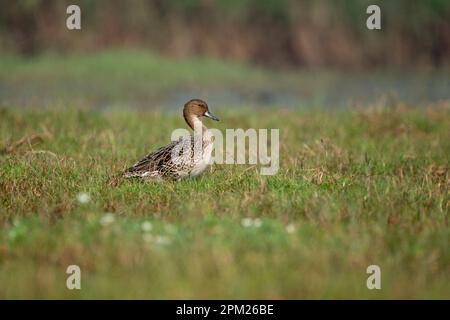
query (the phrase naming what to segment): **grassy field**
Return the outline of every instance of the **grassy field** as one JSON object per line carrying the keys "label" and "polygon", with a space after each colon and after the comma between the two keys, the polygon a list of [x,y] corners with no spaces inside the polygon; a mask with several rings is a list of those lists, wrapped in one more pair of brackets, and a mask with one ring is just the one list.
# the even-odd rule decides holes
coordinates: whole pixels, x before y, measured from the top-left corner
{"label": "grassy field", "polygon": [[[276,176],[260,176],[258,167],[239,165],[215,165],[201,177],[176,183],[142,183],[135,181],[121,181],[111,185],[111,177],[151,149],[168,142],[172,129],[185,126],[179,116],[169,113],[146,111],[120,111],[102,112],[93,110],[55,109],[0,110],[0,225],[0,298],[450,298],[449,155],[450,108],[443,105],[418,109],[398,107],[340,111],[298,110],[271,112],[267,110],[254,113],[252,109],[213,110],[222,120],[217,128],[280,128],[280,170]],[[80,265],[82,272],[82,290],[66,290],[66,267],[72,264]],[[368,290],[366,268],[372,264],[380,265],[382,273],[382,290]],[[79,202],[82,192],[89,194],[90,201]]]}
{"label": "grassy field", "polygon": [[[223,121],[206,124],[219,128],[280,128],[280,169],[275,176],[260,176],[260,167],[247,165],[214,165],[201,177],[180,182],[150,183],[116,180],[115,175],[155,148],[168,143],[173,129],[185,127],[177,103],[165,110],[155,101],[180,88],[226,88],[232,92],[247,87],[271,88],[276,91],[287,87],[302,88],[304,94],[327,89],[294,73],[275,73],[229,63],[205,60],[175,61],[136,52],[107,52],[96,54],[64,57],[56,55],[28,58],[0,56],[0,298],[444,298],[450,299],[450,187],[449,154],[450,105],[446,102],[408,107],[395,100],[382,100],[371,107],[337,108],[333,106],[292,108],[228,105],[212,105],[212,111]],[[371,264],[380,265],[382,274],[382,290],[368,290],[366,268]],[[80,265],[82,290],[66,289],[66,268],[70,265]],[[131,108],[137,99],[144,108]],[[322,74],[317,82],[327,81],[329,76]]]}

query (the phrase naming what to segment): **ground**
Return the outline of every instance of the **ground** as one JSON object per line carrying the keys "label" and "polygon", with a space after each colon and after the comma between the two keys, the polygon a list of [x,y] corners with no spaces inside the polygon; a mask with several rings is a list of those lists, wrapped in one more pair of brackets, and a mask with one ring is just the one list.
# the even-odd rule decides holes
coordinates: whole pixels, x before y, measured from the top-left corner
{"label": "ground", "polygon": [[[218,128],[280,128],[280,170],[275,176],[260,176],[258,166],[242,165],[214,165],[198,178],[178,182],[144,183],[117,179],[115,175],[150,150],[169,142],[172,129],[185,127],[179,112],[113,108],[109,110],[63,106],[54,101],[45,108],[24,108],[6,105],[0,112],[0,298],[335,298],[450,298],[449,156],[450,107],[445,103],[428,106],[382,105],[360,108],[292,109],[245,107],[211,109],[223,121],[207,123]],[[66,267],[77,264],[81,269],[81,290],[67,290],[66,285]],[[382,290],[367,290],[368,265],[381,266]],[[39,66],[32,66],[33,73],[39,73]]]}

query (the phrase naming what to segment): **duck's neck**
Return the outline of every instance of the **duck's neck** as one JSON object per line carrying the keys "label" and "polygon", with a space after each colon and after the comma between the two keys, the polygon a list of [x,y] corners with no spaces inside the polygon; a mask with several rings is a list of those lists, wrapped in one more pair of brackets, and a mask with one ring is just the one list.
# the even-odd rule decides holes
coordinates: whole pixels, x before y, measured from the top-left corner
{"label": "duck's neck", "polygon": [[209,140],[211,137],[209,129],[206,127],[198,117],[194,115],[190,115],[190,116],[184,118],[189,126],[194,132],[194,134],[198,134],[202,136],[203,140]]}
{"label": "duck's neck", "polygon": [[197,116],[193,115],[188,115],[190,116],[185,117],[185,120],[191,129],[195,131],[195,130],[199,130],[202,129],[202,131],[206,131],[207,129],[207,128]]}

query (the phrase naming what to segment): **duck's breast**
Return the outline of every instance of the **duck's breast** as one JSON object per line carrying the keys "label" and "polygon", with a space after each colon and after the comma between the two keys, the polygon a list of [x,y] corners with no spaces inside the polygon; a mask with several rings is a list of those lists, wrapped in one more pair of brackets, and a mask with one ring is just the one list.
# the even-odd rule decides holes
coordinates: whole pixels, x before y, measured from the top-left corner
{"label": "duck's breast", "polygon": [[208,166],[211,160],[212,151],[213,147],[213,144],[214,143],[210,142],[203,148],[202,152],[202,156],[199,160],[195,161],[195,162],[190,174],[192,176],[196,176],[202,173]]}

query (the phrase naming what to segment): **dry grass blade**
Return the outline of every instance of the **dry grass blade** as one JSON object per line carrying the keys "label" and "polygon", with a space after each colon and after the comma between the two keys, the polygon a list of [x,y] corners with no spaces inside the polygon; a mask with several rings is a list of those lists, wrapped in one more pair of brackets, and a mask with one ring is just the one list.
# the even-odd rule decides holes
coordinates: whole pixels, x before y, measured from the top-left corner
{"label": "dry grass blade", "polygon": [[22,146],[26,144],[26,145],[30,146],[30,148],[38,144],[43,142],[43,138],[40,135],[34,134],[30,135],[27,135],[5,147],[0,150],[0,154],[4,155],[5,154],[10,154],[14,153]]}

